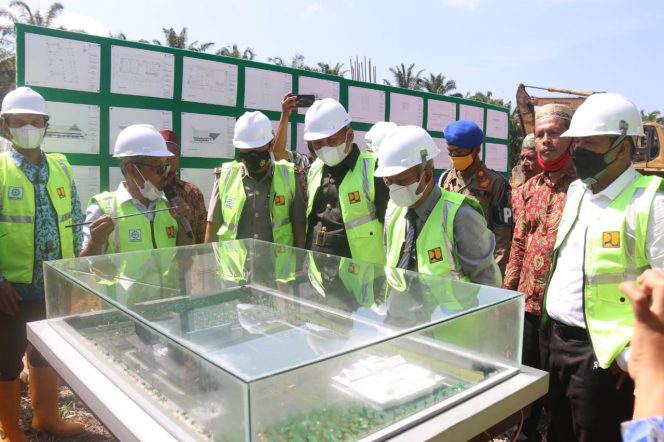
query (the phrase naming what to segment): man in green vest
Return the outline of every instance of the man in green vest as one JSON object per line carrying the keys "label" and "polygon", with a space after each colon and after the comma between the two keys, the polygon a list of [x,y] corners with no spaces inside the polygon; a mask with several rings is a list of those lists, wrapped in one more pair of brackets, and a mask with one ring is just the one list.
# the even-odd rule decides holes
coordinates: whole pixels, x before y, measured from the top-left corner
{"label": "man in green vest", "polygon": [[350,126],[351,118],[342,105],[332,98],[315,101],[305,114],[304,139],[310,143],[316,154],[317,158],[311,166],[307,178],[307,232],[306,245],[307,249],[368,262],[385,264],[385,257],[382,236],[385,212],[389,198],[387,188],[381,179],[374,176],[376,160],[372,152],[361,152],[353,140],[354,132]]}
{"label": "man in green vest", "polygon": [[636,106],[623,96],[611,93],[591,95],[577,110],[568,129],[560,137],[572,138],[571,155],[579,179],[570,185],[558,230],[551,273],[544,300],[543,366],[550,371],[549,406],[551,417],[548,440],[561,441],[621,441],[620,423],[631,416],[634,395],[633,384],[626,373],[634,321],[630,301],[619,291],[619,283],[625,280],[635,280],[643,270],[651,267],[664,268],[664,196],[661,177],[643,176],[636,172],[631,162],[637,137],[642,136],[643,131],[640,113]]}
{"label": "man in green vest", "polygon": [[502,282],[499,269],[493,257],[495,237],[487,227],[481,208],[474,200],[461,194],[446,191],[435,185],[433,160],[440,152],[430,135],[419,126],[401,126],[391,132],[381,146],[375,175],[383,178],[390,191],[391,201],[385,223],[385,238],[388,266],[411,270],[433,275],[449,276],[499,288]]}
{"label": "man in green vest", "polygon": [[22,359],[27,347],[30,395],[33,405],[33,428],[47,431],[62,437],[75,435],[85,430],[82,424],[63,420],[59,414],[58,397],[59,378],[39,352],[27,344],[26,322],[45,319],[46,313],[43,270],[42,265],[45,261],[74,257],[81,251],[81,228],[70,228],[69,224],[81,222],[83,218],[71,166],[63,155],[43,152],[40,148],[48,126],[49,116],[45,100],[41,95],[27,87],[20,87],[4,96],[1,113],[2,135],[12,143],[7,151],[0,153],[0,421],[7,441],[26,441],[19,422],[21,393],[19,376],[23,368]]}
{"label": "man in green vest", "polygon": [[86,222],[91,223],[83,229],[84,236],[82,256],[86,256],[170,247],[192,244],[193,240],[188,237],[182,224],[184,217],[188,210],[185,203],[180,201],[178,206],[172,208],[162,193],[171,167],[170,159],[173,155],[167,148],[162,136],[154,127],[144,124],[136,124],[123,129],[118,136],[114,148],[114,157],[120,159],[122,172],[125,180],[121,182],[115,192],[106,192],[93,196],[86,211]]}
{"label": "man in green vest", "polygon": [[250,238],[298,247],[305,247],[305,217],[301,178],[295,171],[292,163],[284,161],[272,161],[271,148],[274,141],[274,133],[269,120],[262,112],[247,112],[238,119],[235,126],[233,144],[238,151],[240,161],[227,162],[220,168],[215,170],[216,177],[209,207],[205,241],[210,242]]}

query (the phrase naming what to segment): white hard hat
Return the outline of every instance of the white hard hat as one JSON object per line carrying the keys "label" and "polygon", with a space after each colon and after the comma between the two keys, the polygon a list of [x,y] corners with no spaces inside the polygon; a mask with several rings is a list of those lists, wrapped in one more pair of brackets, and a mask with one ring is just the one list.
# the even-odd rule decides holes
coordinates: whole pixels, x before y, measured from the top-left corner
{"label": "white hard hat", "polygon": [[235,124],[234,133],[233,144],[236,148],[243,149],[249,149],[258,148],[264,146],[274,138],[274,132],[270,121],[266,115],[258,111],[247,112],[240,117]]}
{"label": "white hard hat", "polygon": [[373,174],[378,177],[388,177],[396,175],[412,167],[433,159],[441,152],[427,131],[418,126],[401,126],[392,130],[382,142],[378,156],[378,166]]}
{"label": "white hard hat", "polygon": [[4,98],[2,102],[2,106],[0,116],[3,116],[7,114],[35,114],[47,116],[49,115],[45,100],[40,94],[28,87],[20,87],[8,93]]}
{"label": "white hard hat", "polygon": [[560,136],[565,137],[584,137],[604,135],[615,136],[623,135],[630,136],[643,136],[643,127],[640,113],[636,106],[624,96],[613,93],[600,93],[589,96],[574,113],[568,130]]}
{"label": "white hard hat", "polygon": [[388,133],[397,127],[396,123],[390,122],[381,121],[374,124],[364,137],[368,147],[376,154],[378,154],[381,144],[386,137]]}
{"label": "white hard hat", "polygon": [[118,136],[115,143],[113,157],[118,158],[139,156],[158,157],[170,157],[174,156],[167,148],[165,141],[157,129],[151,125],[145,124],[134,124],[123,129]]}
{"label": "white hard hat", "polygon": [[326,138],[336,133],[351,123],[351,119],[349,115],[341,104],[332,98],[327,98],[320,100],[316,100],[313,104],[307,111],[305,115],[304,141],[313,141]]}

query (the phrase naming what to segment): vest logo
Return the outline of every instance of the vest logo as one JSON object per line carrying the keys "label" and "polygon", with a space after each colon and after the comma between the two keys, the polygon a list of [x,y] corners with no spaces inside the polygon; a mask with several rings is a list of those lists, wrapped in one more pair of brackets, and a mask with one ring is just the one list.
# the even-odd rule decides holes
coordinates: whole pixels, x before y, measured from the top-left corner
{"label": "vest logo", "polygon": [[352,274],[356,274],[358,273],[358,269],[356,265],[352,263],[350,263],[348,267],[348,272]]}
{"label": "vest logo", "polygon": [[428,257],[431,264],[439,262],[443,260],[442,251],[440,247],[436,247],[438,248],[430,249],[428,251]]}
{"label": "vest logo", "polygon": [[56,189],[58,195],[60,199],[62,199],[66,196],[64,187],[60,187]]}
{"label": "vest logo", "polygon": [[175,227],[173,226],[169,226],[165,228],[166,232],[168,238],[174,238],[176,237],[175,232]]}
{"label": "vest logo", "polygon": [[359,191],[352,191],[354,192],[349,192],[348,195],[349,202],[352,204],[359,203],[361,200]]}
{"label": "vest logo", "polygon": [[9,186],[8,189],[8,199],[13,200],[22,200],[23,198],[23,188],[21,187],[17,187]]}
{"label": "vest logo", "polygon": [[228,208],[232,208],[233,207],[234,199],[233,197],[228,197],[225,199],[224,206]]}
{"label": "vest logo", "polygon": [[132,242],[141,242],[142,238],[141,229],[130,229],[129,232],[129,241]]}
{"label": "vest logo", "polygon": [[281,206],[285,205],[285,196],[283,195],[275,195],[274,200],[274,204],[277,206]]}
{"label": "vest logo", "polygon": [[610,231],[608,232],[603,232],[602,237],[603,248],[620,248],[620,231]]}

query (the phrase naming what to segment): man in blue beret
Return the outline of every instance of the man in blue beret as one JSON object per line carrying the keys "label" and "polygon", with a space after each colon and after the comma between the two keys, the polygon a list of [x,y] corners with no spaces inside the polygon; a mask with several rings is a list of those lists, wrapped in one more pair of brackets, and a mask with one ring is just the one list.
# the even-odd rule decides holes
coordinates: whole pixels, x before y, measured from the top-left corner
{"label": "man in blue beret", "polygon": [[453,167],[445,172],[440,178],[439,183],[445,190],[459,193],[472,197],[481,205],[489,229],[494,233],[496,242],[494,256],[502,274],[504,274],[510,251],[513,224],[511,204],[511,189],[508,181],[495,171],[488,169],[480,157],[482,144],[484,140],[483,130],[474,122],[469,120],[459,120],[448,125],[444,130],[444,135],[447,142],[451,162]]}

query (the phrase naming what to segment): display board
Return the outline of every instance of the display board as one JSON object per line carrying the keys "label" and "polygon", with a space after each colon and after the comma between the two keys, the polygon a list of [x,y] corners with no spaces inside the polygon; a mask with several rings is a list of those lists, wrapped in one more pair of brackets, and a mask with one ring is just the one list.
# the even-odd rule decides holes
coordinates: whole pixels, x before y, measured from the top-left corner
{"label": "display board", "polygon": [[[286,92],[310,94],[338,99],[349,111],[358,146],[365,148],[364,135],[376,121],[392,121],[398,124],[415,124],[427,129],[443,151],[435,163],[438,169],[449,167],[443,130],[448,123],[460,119],[471,119],[481,126],[486,134],[482,154],[488,166],[504,174],[509,170],[509,109],[464,99],[351,80],[341,77],[234,58],[21,24],[16,24],[17,84],[33,87],[45,97],[51,116],[49,131],[44,144],[44,150],[65,153],[72,165],[84,207],[88,197],[102,190],[114,189],[121,178],[117,161],[112,156],[113,146],[118,133],[129,124],[149,123],[158,129],[173,129],[181,139],[180,176],[197,184],[206,196],[210,194],[213,182],[212,169],[236,156],[232,143],[233,127],[237,118],[247,110],[262,110],[276,125],[280,117],[281,99]],[[307,154],[307,147],[302,137],[305,108],[291,114],[287,140],[288,148]]]}

